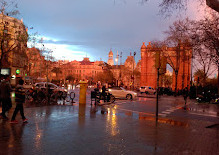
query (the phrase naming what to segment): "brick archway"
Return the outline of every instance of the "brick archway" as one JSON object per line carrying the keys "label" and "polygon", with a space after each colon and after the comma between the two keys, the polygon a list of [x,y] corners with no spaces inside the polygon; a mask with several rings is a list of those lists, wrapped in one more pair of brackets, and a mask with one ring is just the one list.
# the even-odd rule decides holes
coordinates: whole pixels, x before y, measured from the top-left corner
{"label": "brick archway", "polygon": [[[151,86],[155,88],[156,88],[157,82],[157,70],[155,67],[155,54],[158,49],[161,53],[161,57],[166,58],[166,64],[169,64],[173,69],[173,73],[172,90],[175,90],[176,85],[175,84],[175,76],[176,76],[175,72],[178,67],[177,86],[177,90],[181,90],[186,87],[190,87],[190,81],[191,65],[191,61],[192,51],[188,44],[184,44],[180,43],[177,47],[173,47],[157,48],[153,47],[150,43],[146,46],[144,42],[141,48],[141,86]],[[177,55],[177,50],[180,50]]]}

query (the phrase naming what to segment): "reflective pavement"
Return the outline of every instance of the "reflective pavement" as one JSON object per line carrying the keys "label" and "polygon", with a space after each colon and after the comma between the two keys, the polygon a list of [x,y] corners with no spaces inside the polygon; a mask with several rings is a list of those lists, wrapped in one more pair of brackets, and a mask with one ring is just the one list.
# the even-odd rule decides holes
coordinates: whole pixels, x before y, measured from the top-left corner
{"label": "reflective pavement", "polygon": [[[63,106],[63,102],[53,105],[41,106],[25,105],[25,114],[28,119],[28,123],[23,124],[19,115],[17,116],[18,124],[10,124],[9,121],[0,120],[0,154],[75,154],[93,154],[97,155],[102,154],[158,154],[219,154],[219,131],[216,127],[205,128],[210,126],[214,122],[207,120],[192,119],[182,116],[187,114],[184,110],[178,109],[169,115],[164,117],[160,116],[157,124],[153,114],[149,113],[138,112],[133,110],[127,110],[124,103],[122,108],[117,100],[115,104],[109,104],[98,106],[90,105],[90,95],[88,92],[87,99],[87,105],[78,105],[78,94],[76,94],[75,103],[66,102]],[[189,106],[198,109],[195,104],[191,102]],[[8,113],[9,117],[12,115],[13,109]],[[180,116],[174,115],[180,113]]]}

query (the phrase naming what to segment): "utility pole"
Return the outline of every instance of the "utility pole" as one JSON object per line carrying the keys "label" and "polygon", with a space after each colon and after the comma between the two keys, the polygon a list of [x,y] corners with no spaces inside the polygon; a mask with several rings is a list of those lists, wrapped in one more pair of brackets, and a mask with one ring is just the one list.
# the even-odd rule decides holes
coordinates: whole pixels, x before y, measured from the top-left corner
{"label": "utility pole", "polygon": [[135,58],[136,52],[134,52],[133,63],[133,91],[134,89],[134,70]]}
{"label": "utility pole", "polygon": [[159,73],[161,64],[160,63],[160,52],[158,49],[155,54],[155,66],[157,70],[157,86],[156,101],[156,124],[158,121],[158,101],[159,97],[158,99],[159,95]]}

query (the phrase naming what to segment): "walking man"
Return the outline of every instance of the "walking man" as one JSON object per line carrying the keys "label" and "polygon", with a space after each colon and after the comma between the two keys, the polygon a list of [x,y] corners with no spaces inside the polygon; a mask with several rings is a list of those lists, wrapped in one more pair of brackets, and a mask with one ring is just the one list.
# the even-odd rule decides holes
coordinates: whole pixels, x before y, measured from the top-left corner
{"label": "walking man", "polygon": [[15,93],[16,108],[15,109],[10,123],[18,123],[17,119],[16,121],[15,119],[18,112],[20,111],[21,116],[24,124],[25,122],[26,124],[27,120],[24,115],[23,104],[25,101],[25,91],[23,85],[24,84],[24,80],[20,79],[19,82],[19,83],[16,88]]}
{"label": "walking man", "polygon": [[1,97],[0,97],[2,101],[2,110],[1,117],[6,120],[8,119],[8,118],[5,114],[11,107],[12,106],[10,94],[11,94],[12,89],[9,80],[10,82],[10,77],[9,75],[5,75],[3,80],[1,81],[0,86],[0,93]]}
{"label": "walking man", "polygon": [[183,95],[185,103],[185,107],[186,107],[188,95],[188,88],[186,86],[183,92]]}

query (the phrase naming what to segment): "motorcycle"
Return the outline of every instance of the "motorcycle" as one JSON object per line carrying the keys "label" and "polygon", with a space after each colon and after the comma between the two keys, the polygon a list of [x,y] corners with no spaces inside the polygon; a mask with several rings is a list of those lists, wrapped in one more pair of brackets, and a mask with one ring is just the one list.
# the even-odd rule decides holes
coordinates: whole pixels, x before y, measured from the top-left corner
{"label": "motorcycle", "polygon": [[200,103],[203,102],[209,102],[209,104],[212,100],[213,99],[211,95],[210,90],[206,92],[203,91],[201,94],[197,95],[196,100],[196,101]]}

